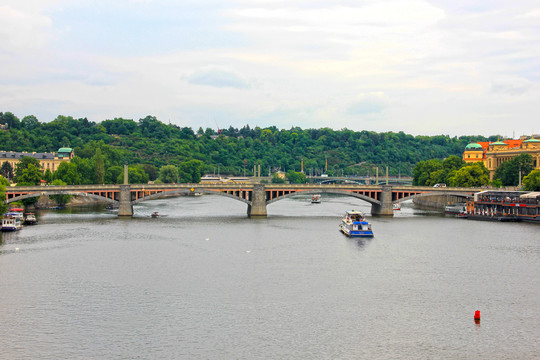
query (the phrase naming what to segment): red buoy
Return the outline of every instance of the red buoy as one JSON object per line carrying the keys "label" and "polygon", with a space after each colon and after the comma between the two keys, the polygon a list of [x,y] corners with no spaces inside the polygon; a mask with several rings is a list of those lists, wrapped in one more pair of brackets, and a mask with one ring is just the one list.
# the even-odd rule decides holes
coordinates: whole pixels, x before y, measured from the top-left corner
{"label": "red buoy", "polygon": [[480,311],[478,310],[476,310],[474,316],[474,318],[475,322],[479,322],[481,317],[480,315]]}

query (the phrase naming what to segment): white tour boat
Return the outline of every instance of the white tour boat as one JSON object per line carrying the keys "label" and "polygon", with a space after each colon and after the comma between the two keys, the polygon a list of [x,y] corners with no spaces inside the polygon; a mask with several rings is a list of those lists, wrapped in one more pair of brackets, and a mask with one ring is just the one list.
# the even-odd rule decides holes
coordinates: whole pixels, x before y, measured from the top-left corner
{"label": "white tour boat", "polygon": [[365,214],[360,211],[356,210],[348,210],[345,214],[340,225],[340,230],[346,235],[350,237],[372,237],[374,236],[371,225],[365,218]]}
{"label": "white tour boat", "polygon": [[22,229],[22,222],[19,216],[15,213],[6,213],[2,218],[1,231],[17,231],[21,229]]}
{"label": "white tour boat", "polygon": [[321,203],[321,195],[319,194],[313,194],[311,199],[311,203]]}

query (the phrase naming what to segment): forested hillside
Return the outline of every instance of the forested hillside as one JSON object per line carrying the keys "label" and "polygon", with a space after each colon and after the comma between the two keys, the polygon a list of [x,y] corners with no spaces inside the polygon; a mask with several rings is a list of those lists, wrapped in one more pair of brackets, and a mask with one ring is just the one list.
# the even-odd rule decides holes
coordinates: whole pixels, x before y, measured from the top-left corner
{"label": "forested hillside", "polygon": [[[268,174],[269,169],[286,171],[293,170],[299,171],[303,158],[305,174],[313,175],[325,172],[325,161],[327,160],[329,174],[362,175],[373,172],[374,166],[389,167],[391,175],[412,175],[415,164],[428,159],[444,159],[451,155],[461,156],[465,146],[472,141],[488,141],[484,136],[414,136],[399,132],[378,133],[369,131],[333,130],[329,128],[315,129],[303,129],[296,127],[287,130],[274,127],[263,128],[246,126],[240,129],[230,127],[219,132],[215,129],[195,129],[164,123],[151,115],[137,121],[119,118],[98,123],[89,121],[85,118],[75,119],[69,116],[59,116],[51,122],[41,122],[32,115],[20,119],[12,113],[0,113],[0,124],[7,124],[8,130],[0,130],[0,151],[53,152],[62,147],[73,147],[76,156],[82,159],[92,159],[96,154],[96,149],[100,148],[106,167],[121,166],[126,162],[131,165],[146,165],[147,172],[169,165],[179,166],[189,160],[201,160],[204,164],[204,172],[241,175],[252,175],[254,165],[261,165],[263,175]],[[149,174],[151,179],[157,174]]]}

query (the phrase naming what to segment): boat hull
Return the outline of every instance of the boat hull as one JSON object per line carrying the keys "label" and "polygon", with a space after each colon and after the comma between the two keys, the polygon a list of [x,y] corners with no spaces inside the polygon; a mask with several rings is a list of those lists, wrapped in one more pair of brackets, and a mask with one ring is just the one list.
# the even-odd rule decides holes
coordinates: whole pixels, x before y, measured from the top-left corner
{"label": "boat hull", "polygon": [[342,224],[340,224],[340,231],[344,234],[349,237],[374,237],[373,231],[371,230],[351,230],[346,226]]}
{"label": "boat hull", "polygon": [[21,227],[2,227],[1,230],[3,232],[13,232],[21,230]]}

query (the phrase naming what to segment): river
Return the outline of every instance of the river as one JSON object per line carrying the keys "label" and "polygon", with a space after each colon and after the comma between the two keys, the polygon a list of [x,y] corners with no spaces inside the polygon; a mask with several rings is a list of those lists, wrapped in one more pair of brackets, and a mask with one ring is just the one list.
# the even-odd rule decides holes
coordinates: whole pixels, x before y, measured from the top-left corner
{"label": "river", "polygon": [[[376,237],[360,240],[347,238],[337,230],[342,214],[348,209],[371,210],[366,203],[354,198],[323,196],[322,204],[311,204],[306,197],[283,200],[268,206],[268,218],[247,218],[245,204],[222,196],[194,196],[147,201],[136,206],[133,219],[118,219],[115,213],[101,209],[69,209],[39,213],[39,225],[26,227],[20,232],[2,234],[0,249],[0,355],[2,359],[474,359],[532,359],[540,356],[540,228],[536,224],[483,222],[446,217],[405,204],[394,218],[370,217]],[[474,311],[481,310],[481,324],[473,322]],[[150,218],[152,211],[159,211],[161,218]]]}

